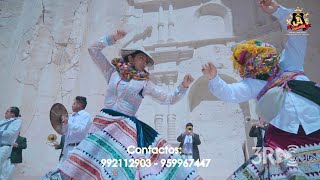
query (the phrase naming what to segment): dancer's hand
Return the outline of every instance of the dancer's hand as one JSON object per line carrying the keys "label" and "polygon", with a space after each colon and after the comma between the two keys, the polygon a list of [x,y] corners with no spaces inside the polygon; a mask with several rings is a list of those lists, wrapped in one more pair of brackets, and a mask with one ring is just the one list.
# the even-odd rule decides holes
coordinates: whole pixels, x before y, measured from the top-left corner
{"label": "dancer's hand", "polygon": [[202,67],[202,72],[209,80],[215,78],[217,74],[217,70],[215,66],[210,62],[208,63],[203,66]]}
{"label": "dancer's hand", "polygon": [[127,34],[128,33],[123,30],[119,30],[121,29],[117,30],[115,33],[114,32],[112,36],[115,43],[117,41],[120,39],[124,38]]}
{"label": "dancer's hand", "polygon": [[263,11],[266,13],[271,15],[272,14],[279,8],[279,4],[273,0],[257,0],[258,5],[261,9]]}
{"label": "dancer's hand", "polygon": [[65,124],[63,125],[68,124],[68,116],[67,115],[63,115],[61,118],[62,125],[63,124]]}
{"label": "dancer's hand", "polygon": [[58,149],[59,144],[55,144],[52,146],[56,149]]}
{"label": "dancer's hand", "polygon": [[257,127],[264,128],[266,126],[260,122],[255,122],[257,123],[253,123],[253,127],[254,125],[257,129]]}
{"label": "dancer's hand", "polygon": [[193,77],[189,74],[187,74],[184,78],[182,84],[185,88],[188,88],[190,84],[194,81]]}

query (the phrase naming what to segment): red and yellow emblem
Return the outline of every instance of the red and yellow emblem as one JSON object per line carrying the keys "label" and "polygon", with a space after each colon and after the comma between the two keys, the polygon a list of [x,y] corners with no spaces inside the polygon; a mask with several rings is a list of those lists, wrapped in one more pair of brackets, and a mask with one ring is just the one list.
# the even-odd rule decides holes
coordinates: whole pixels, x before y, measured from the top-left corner
{"label": "red and yellow emblem", "polygon": [[300,9],[298,6],[291,15],[290,13],[290,19],[286,19],[287,25],[288,23],[287,29],[291,29],[292,31],[296,31],[300,29],[303,29],[301,30],[305,31],[312,26],[311,25],[309,22],[309,17],[308,19],[309,13],[303,13],[303,9]]}

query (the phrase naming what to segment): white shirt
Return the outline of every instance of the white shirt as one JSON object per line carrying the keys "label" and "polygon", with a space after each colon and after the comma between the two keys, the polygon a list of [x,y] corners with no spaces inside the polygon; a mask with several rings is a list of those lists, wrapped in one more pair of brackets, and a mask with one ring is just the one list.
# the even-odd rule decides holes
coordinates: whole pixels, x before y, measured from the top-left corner
{"label": "white shirt", "polygon": [[[286,132],[297,134],[300,123],[307,135],[320,129],[320,106],[309,100],[301,96],[291,92],[289,92],[286,97],[285,103],[279,113],[270,123],[274,126]],[[267,82],[259,79],[246,78],[237,83],[227,84],[218,76],[217,76],[209,81],[209,88],[210,92],[221,100],[236,103],[240,103],[245,102],[251,99],[255,99],[264,86],[268,83]],[[289,35],[288,40],[280,58],[280,71],[282,72],[286,70],[294,71],[295,70],[303,71],[303,67],[307,43],[307,35]],[[283,30],[286,30],[286,20],[293,11],[283,7],[281,5],[273,15],[278,18]],[[309,81],[309,79],[305,76],[301,75],[296,77],[295,79]]]}
{"label": "white shirt", "polygon": [[[117,94],[123,94],[123,93],[129,82],[127,81],[120,81],[121,77],[120,77],[118,72],[116,72],[116,68],[111,64],[103,54],[101,51],[107,46],[109,46],[113,44],[111,36],[107,35],[100,38],[99,40],[89,47],[89,53],[92,59],[97,65],[100,69],[108,83],[110,85],[109,80],[110,82],[110,77],[115,73],[119,82],[119,84],[117,84]],[[182,84],[179,85],[174,92],[175,93],[167,93],[164,89],[160,88],[154,84],[153,85],[152,81],[148,80],[144,88],[143,89],[143,96],[148,95],[159,102],[159,103],[168,105],[170,104],[174,104],[183,98],[186,93],[188,89],[183,87]],[[107,108],[110,106],[106,106]]]}
{"label": "white shirt", "polygon": [[91,116],[89,113],[83,110],[73,114],[69,114],[68,124],[67,131],[65,134],[65,140],[63,154],[67,154],[69,150],[69,148],[67,148],[68,144],[77,143],[81,142],[86,136],[92,123]]}
{"label": "white shirt", "polygon": [[192,135],[186,135],[184,141],[183,147],[182,148],[182,152],[186,154],[190,154],[194,153],[192,152],[193,146],[192,148],[193,141],[192,143],[193,138],[192,140]]}
{"label": "white shirt", "polygon": [[[20,131],[22,122],[20,119],[16,118],[9,118],[11,119],[6,119],[0,120],[0,145],[13,145],[15,142],[17,138]],[[5,124],[3,124],[12,120],[14,120],[8,124]],[[7,129],[6,127],[8,125]],[[1,133],[2,131],[2,135]]]}

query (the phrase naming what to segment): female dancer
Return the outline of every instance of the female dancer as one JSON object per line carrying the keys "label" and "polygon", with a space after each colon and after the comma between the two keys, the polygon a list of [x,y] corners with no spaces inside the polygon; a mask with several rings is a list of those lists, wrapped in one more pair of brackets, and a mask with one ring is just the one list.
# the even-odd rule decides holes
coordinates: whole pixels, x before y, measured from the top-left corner
{"label": "female dancer", "polygon": [[[257,98],[259,103],[266,107],[266,102],[270,105],[259,114],[266,120],[265,117],[271,122],[266,132],[265,145],[276,150],[278,148],[285,150],[290,150],[294,148],[294,155],[296,162],[293,158],[286,159],[282,162],[269,162],[265,164],[267,165],[254,163],[259,161],[260,156],[255,156],[236,171],[231,178],[236,179],[259,179],[266,176],[270,179],[288,179],[300,177],[310,179],[320,179],[320,98],[320,88],[308,79],[303,72],[303,67],[307,41],[307,36],[303,35],[289,35],[287,44],[281,55],[276,50],[272,45],[253,40],[237,45],[233,50],[233,54],[232,58],[234,67],[244,79],[238,83],[228,84],[218,76],[216,67],[211,63],[206,64],[201,71],[210,79],[209,84],[209,91],[220,99],[224,101],[239,103],[247,101],[251,99]],[[265,12],[273,15],[278,19],[284,30],[286,30],[286,20],[293,11],[283,7],[271,0],[261,0],[259,4],[260,8]],[[278,95],[274,90],[279,87],[286,87],[287,91],[278,91]],[[266,95],[273,98],[259,102]],[[278,103],[282,104],[277,112],[275,108]],[[280,93],[285,97],[282,99]],[[280,102],[284,99],[283,104]]]}
{"label": "female dancer", "polygon": [[[92,59],[103,73],[108,85],[103,109],[95,118],[92,126],[89,131],[89,135],[81,142],[67,160],[63,162],[58,171],[46,175],[46,178],[53,179],[103,179],[117,179],[121,180],[128,179],[202,179],[194,167],[186,167],[170,164],[172,163],[165,164],[166,160],[181,159],[180,155],[177,151],[173,152],[168,149],[173,148],[151,127],[134,117],[144,97],[149,95],[163,104],[173,104],[180,100],[186,93],[189,86],[193,81],[192,75],[186,75],[182,83],[171,96],[160,89],[149,80],[150,76],[145,67],[153,65],[154,61],[142,47],[134,49],[122,49],[121,54],[122,58],[115,58],[110,63],[101,52],[103,48],[114,43],[125,36],[126,32],[118,30],[112,35],[103,37],[98,41],[89,47],[89,53]],[[146,151],[142,153],[141,148],[149,148],[153,149],[151,153]],[[138,163],[132,160],[142,160]],[[143,159],[145,164],[143,167]]]}

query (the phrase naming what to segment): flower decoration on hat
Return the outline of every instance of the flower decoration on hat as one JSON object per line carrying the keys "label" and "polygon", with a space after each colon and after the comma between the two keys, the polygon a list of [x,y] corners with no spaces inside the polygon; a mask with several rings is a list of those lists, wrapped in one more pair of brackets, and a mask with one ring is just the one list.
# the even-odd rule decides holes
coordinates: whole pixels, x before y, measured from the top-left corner
{"label": "flower decoration on hat", "polygon": [[279,69],[279,61],[280,53],[277,52],[275,47],[269,44],[254,39],[249,41],[239,44],[234,48],[232,57],[231,58],[233,61],[233,66],[235,70],[237,70],[242,78],[251,78],[267,80],[267,78],[274,77],[278,73]]}

